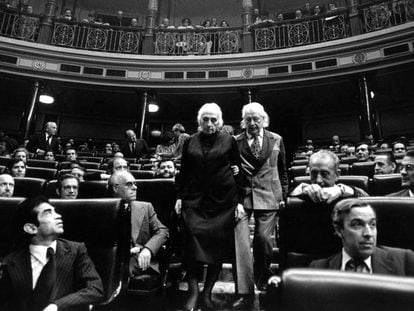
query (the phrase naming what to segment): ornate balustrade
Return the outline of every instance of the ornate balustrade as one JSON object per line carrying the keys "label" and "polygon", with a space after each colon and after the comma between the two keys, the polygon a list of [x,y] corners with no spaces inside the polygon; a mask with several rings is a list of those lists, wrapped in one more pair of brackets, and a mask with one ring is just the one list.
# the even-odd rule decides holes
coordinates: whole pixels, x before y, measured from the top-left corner
{"label": "ornate balustrade", "polygon": [[121,53],[130,53],[139,54],[141,51],[141,47],[142,29],[110,26],[91,24],[64,22],[56,20],[54,24],[51,42],[52,45],[62,46],[83,49]]}
{"label": "ornate balustrade", "polygon": [[359,7],[363,17],[363,27],[365,32],[370,32],[405,23],[414,20],[414,0],[395,0],[391,1],[377,1],[373,3]]}
{"label": "ornate balustrade", "polygon": [[220,54],[239,53],[241,48],[240,39],[241,28],[211,28],[209,29],[194,29],[190,30],[186,29],[180,30],[168,30],[170,29],[155,32],[155,55],[201,55]]}
{"label": "ornate balustrade", "polygon": [[251,26],[254,37],[254,47],[255,51],[278,49],[299,46],[344,38],[348,36],[348,32],[347,9],[339,9],[331,13],[297,20],[287,20],[282,22],[272,23],[269,22]]}
{"label": "ornate balustrade", "polygon": [[13,10],[0,10],[0,35],[23,40],[27,41],[36,42],[39,34],[40,26],[39,16],[31,14],[21,12]]}

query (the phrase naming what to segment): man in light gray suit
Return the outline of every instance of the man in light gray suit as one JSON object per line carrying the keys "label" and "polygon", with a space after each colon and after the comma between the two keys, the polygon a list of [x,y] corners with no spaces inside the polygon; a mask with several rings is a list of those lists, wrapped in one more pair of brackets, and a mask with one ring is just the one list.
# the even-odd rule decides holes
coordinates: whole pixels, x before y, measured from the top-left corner
{"label": "man in light gray suit", "polygon": [[[281,136],[265,129],[269,123],[269,118],[262,105],[254,101],[244,106],[242,110],[242,127],[246,130],[236,137],[241,157],[241,183],[244,188],[245,196],[242,208],[238,208],[236,216],[238,220],[235,230],[236,260],[236,289],[241,298],[233,304],[233,309],[243,309],[253,302],[254,280],[260,290],[265,286],[268,278],[271,274],[270,267],[274,242],[272,238],[277,222],[277,211],[287,192],[288,182],[285,159],[285,148]],[[250,248],[249,230],[248,222],[253,213],[255,224],[253,247],[254,267]]]}

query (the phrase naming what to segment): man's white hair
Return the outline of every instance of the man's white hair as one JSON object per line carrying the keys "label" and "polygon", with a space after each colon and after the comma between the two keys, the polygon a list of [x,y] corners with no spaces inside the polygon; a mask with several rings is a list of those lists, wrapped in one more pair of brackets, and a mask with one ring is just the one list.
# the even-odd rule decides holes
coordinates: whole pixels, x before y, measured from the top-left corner
{"label": "man's white hair", "polygon": [[251,103],[244,105],[242,109],[242,117],[241,126],[243,129],[246,128],[245,118],[246,114],[250,113],[254,113],[257,114],[263,118],[263,127],[265,128],[269,126],[269,117],[267,113],[265,111],[263,105],[257,102],[251,102]]}
{"label": "man's white hair", "polygon": [[202,117],[204,114],[209,113],[214,114],[217,118],[217,125],[220,129],[221,128],[223,124],[222,113],[221,108],[215,103],[207,103],[203,105],[198,112],[197,119],[198,124],[199,126],[201,125]]}

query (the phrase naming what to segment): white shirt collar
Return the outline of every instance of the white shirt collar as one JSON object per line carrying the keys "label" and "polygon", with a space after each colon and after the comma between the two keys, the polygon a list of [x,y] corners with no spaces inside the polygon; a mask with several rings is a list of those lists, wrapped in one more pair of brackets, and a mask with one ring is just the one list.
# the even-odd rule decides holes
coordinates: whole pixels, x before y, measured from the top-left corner
{"label": "white shirt collar", "polygon": [[44,265],[46,265],[47,261],[47,249],[51,246],[56,254],[56,250],[57,242],[55,239],[49,246],[39,245],[30,244],[29,248],[30,250],[31,255],[34,257]]}
{"label": "white shirt collar", "polygon": [[[353,259],[346,252],[344,248],[342,248],[342,256],[341,271],[345,271],[345,267],[347,262]],[[371,275],[372,273],[372,256],[370,256],[364,260],[365,265],[366,263],[366,268],[368,268],[368,271]]]}

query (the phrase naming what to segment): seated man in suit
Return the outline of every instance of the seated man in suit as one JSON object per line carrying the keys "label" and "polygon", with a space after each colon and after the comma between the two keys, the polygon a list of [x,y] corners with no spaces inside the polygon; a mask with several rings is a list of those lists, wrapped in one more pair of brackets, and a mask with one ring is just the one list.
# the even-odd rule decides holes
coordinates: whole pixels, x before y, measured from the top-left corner
{"label": "seated man in suit", "polygon": [[380,154],[376,156],[374,160],[375,164],[375,174],[390,174],[395,172],[396,168],[396,161],[394,156],[392,152],[386,152]]}
{"label": "seated man in suit", "polygon": [[142,139],[137,139],[137,137],[134,131],[130,129],[126,131],[125,132],[125,136],[127,139],[127,143],[122,147],[121,151],[124,157],[127,158],[138,158],[138,159],[148,154],[149,150],[147,143]]}
{"label": "seated man in suit", "polygon": [[401,163],[400,168],[400,172],[402,180],[402,186],[404,189],[400,191],[387,195],[393,197],[414,197],[414,151],[409,149],[406,153]]}
{"label": "seated man in suit", "polygon": [[370,151],[368,143],[362,142],[356,145],[356,152],[355,156],[357,157],[357,161],[360,162],[365,162],[370,160]]}
{"label": "seated man in suit", "polygon": [[[136,201],[137,188],[134,177],[127,171],[116,171],[110,178],[108,182],[110,189],[113,193],[114,197],[122,198],[129,206],[131,210],[131,244],[133,245],[130,250],[131,255],[129,269],[131,278],[142,275],[152,275],[159,276],[160,271],[158,262],[156,256],[162,246],[167,240],[169,236],[169,231],[158,219],[157,215],[151,203],[139,201]],[[146,286],[152,286],[147,284]]]}
{"label": "seated man in suit", "polygon": [[343,247],[342,251],[326,259],[314,260],[310,265],[311,268],[340,270],[366,273],[383,274],[405,276],[414,276],[414,253],[410,250],[380,246],[376,246],[377,235],[376,216],[375,210],[369,205],[357,199],[347,199],[340,202],[335,206],[332,212],[332,221],[336,234],[342,241]]}
{"label": "seated man in suit", "polygon": [[6,256],[3,262],[5,266],[0,283],[0,310],[19,311],[29,310],[34,311],[81,310],[89,310],[88,305],[101,302],[103,295],[103,287],[102,282],[88,254],[84,244],[58,238],[64,232],[62,218],[44,196],[39,196],[22,202],[17,211],[13,222],[17,247],[13,252]]}
{"label": "seated man in suit", "polygon": [[61,176],[60,176],[57,183],[56,191],[60,199],[77,199],[78,196],[79,186],[80,183],[78,178],[71,174],[65,174]]}
{"label": "seated man in suit", "polygon": [[339,164],[339,158],[333,152],[326,150],[320,150],[312,155],[309,160],[309,167],[311,184],[302,183],[295,188],[289,195],[292,196],[296,196],[310,199],[314,202],[325,202],[329,204],[338,199],[350,197],[369,196],[366,192],[360,188],[348,186],[337,182],[340,173]]}
{"label": "seated man in suit", "polygon": [[156,173],[156,177],[159,178],[174,178],[177,172],[176,168],[175,163],[173,160],[169,159],[164,159],[159,162],[158,169]]}
{"label": "seated man in suit", "polygon": [[15,183],[13,178],[11,175],[7,174],[1,174],[0,177],[0,197],[11,197],[13,196]]}

